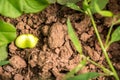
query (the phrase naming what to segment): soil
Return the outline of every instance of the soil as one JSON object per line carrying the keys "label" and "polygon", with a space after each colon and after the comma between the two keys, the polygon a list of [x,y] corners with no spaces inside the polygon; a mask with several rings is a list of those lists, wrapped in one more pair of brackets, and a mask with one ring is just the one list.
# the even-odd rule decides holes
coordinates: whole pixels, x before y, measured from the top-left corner
{"label": "soil", "polygon": [[[68,17],[69,17],[75,30],[77,35],[83,46],[83,51],[85,55],[90,57],[93,60],[102,65],[108,66],[100,47],[90,20],[90,18],[82,13],[78,12],[62,6],[58,4],[53,4],[41,12],[33,14],[25,14],[18,18],[14,19],[9,18],[1,16],[0,18],[5,21],[11,23],[16,27],[17,31],[17,35],[23,34],[26,33],[30,33],[38,37],[39,39],[38,43],[36,47],[31,49],[21,49],[17,47],[16,46],[13,41],[8,47],[8,50],[9,54],[8,59],[10,62],[10,64],[5,65],[1,67],[0,68],[0,80],[62,80],[65,74],[71,70],[79,63],[81,59],[78,52],[76,50],[70,40],[67,31],[66,21]],[[120,42],[115,42],[117,43],[112,44],[108,50],[110,58],[115,68],[119,75],[120,76],[120,47]],[[99,32],[104,43],[109,27],[108,27],[111,23],[111,18],[105,18],[97,14],[94,15],[97,24]],[[110,10],[115,14],[116,14],[120,13],[120,1],[118,0],[110,0],[110,2],[107,6],[106,8]],[[79,74],[89,72],[93,72],[97,71],[98,72],[102,72],[99,68],[94,65],[90,63],[86,63],[88,64],[83,69],[78,72]],[[108,77],[103,76],[105,77],[99,77],[93,80],[116,80],[112,77]],[[81,6],[81,2],[77,4]]]}

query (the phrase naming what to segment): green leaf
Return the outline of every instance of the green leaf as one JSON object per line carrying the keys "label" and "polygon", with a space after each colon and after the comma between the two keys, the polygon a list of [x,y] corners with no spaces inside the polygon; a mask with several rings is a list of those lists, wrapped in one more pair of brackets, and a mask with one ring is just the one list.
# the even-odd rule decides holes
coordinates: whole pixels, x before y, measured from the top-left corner
{"label": "green leaf", "polygon": [[62,5],[64,5],[68,3],[76,3],[80,1],[81,0],[57,0],[57,4],[58,3]]}
{"label": "green leaf", "polygon": [[7,44],[5,45],[0,46],[0,61],[5,60],[7,58],[8,54],[6,48],[7,48]]}
{"label": "green leaf", "polygon": [[3,60],[5,61],[0,61],[0,66],[1,66],[5,65],[9,63],[9,61],[7,61]]}
{"label": "green leaf", "polygon": [[87,73],[82,74],[72,77],[71,77],[66,80],[88,80],[99,76],[99,73],[95,72],[89,72]]}
{"label": "green leaf", "polygon": [[117,41],[120,41],[120,26],[112,33],[110,42],[108,43],[110,44]]}
{"label": "green leaf", "polygon": [[77,51],[81,54],[82,54],[82,47],[80,42],[75,33],[74,28],[73,30],[69,17],[67,21],[68,30],[68,34],[70,37],[70,38],[74,45]]}
{"label": "green leaf", "polygon": [[96,13],[101,10],[105,8],[107,3],[110,1],[108,0],[91,0],[90,6],[90,10],[91,10],[93,14]]}
{"label": "green leaf", "polygon": [[83,1],[83,5],[82,6],[84,11],[86,12],[89,7],[88,2],[85,0]]}
{"label": "green leaf", "polygon": [[26,13],[33,13],[41,11],[48,6],[48,2],[45,0],[23,0],[24,2],[24,6],[23,3],[20,5],[23,5],[23,10],[22,11]]}
{"label": "green leaf", "polygon": [[78,6],[74,3],[67,3],[66,6],[74,10],[76,10],[82,12],[83,12],[83,10],[79,8],[81,7]]}
{"label": "green leaf", "polygon": [[8,17],[12,17],[13,18],[18,17],[23,13],[33,13],[43,10],[45,8],[49,5],[47,1],[45,0],[0,0],[0,14],[1,14]]}
{"label": "green leaf", "polygon": [[108,17],[112,17],[113,15],[114,14],[110,11],[104,10],[102,10],[106,5],[108,2],[108,0],[101,0],[99,3],[99,0],[93,0],[92,2],[91,0],[90,9],[93,14],[96,13],[98,13],[103,16]]}
{"label": "green leaf", "polygon": [[0,41],[0,66],[8,63],[7,61],[3,61],[7,58],[8,55],[7,50],[7,44],[13,41],[16,37],[16,30],[14,26],[8,23],[1,21],[0,22],[0,38],[1,36]]}
{"label": "green leaf", "polygon": [[[17,6],[20,4],[12,4],[11,5],[10,0],[0,0],[0,14],[5,15],[3,16],[13,17],[17,17],[21,15],[22,13],[18,10]],[[18,0],[15,1],[16,2]],[[18,1],[18,2],[19,2],[20,1]],[[16,7],[15,8],[15,6],[16,6]]]}
{"label": "green leaf", "polygon": [[104,10],[100,11],[98,13],[103,16],[108,17],[112,17],[113,15],[114,14],[110,11]]}
{"label": "green leaf", "polygon": [[0,22],[0,46],[5,45],[3,44],[7,44],[14,40],[16,37],[16,30],[14,26],[8,23],[1,21]]}

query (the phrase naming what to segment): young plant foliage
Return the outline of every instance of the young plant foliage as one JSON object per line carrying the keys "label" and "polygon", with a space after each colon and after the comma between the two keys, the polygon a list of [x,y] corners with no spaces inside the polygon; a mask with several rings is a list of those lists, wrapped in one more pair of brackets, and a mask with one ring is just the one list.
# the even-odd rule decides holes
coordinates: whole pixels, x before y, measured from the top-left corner
{"label": "young plant foliage", "polygon": [[[103,53],[105,56],[107,63],[108,61],[109,66],[112,71],[112,75],[114,76],[116,80],[120,80],[119,79],[118,75],[112,64],[112,62],[111,62],[105,47],[104,46],[99,33],[97,29],[97,24],[95,22],[93,14],[96,13],[97,13],[105,17],[112,17],[113,15],[113,13],[109,11],[105,10],[103,10],[106,6],[106,4],[110,1],[108,0],[84,0],[83,3],[83,7],[81,9],[83,9],[83,13],[85,13],[90,16],[91,21],[93,26],[99,42],[100,44],[101,50],[102,48]],[[76,34],[71,32],[74,32],[73,29],[72,30],[71,27],[71,25],[69,19],[68,19],[67,23],[68,27],[68,32],[70,36],[71,41],[72,41],[75,47],[79,53],[82,52],[81,45],[79,45],[79,41],[75,35]],[[80,9],[80,8],[75,6],[77,6],[76,4],[72,5],[74,4],[72,4],[66,5],[72,9],[79,11],[80,11]],[[110,42],[110,44],[115,41],[118,41],[120,38],[116,38],[118,37],[116,33],[115,35],[113,32],[113,37]],[[103,72],[106,68],[102,66],[101,66],[95,62],[90,60],[89,61],[95,65],[99,66],[99,68],[100,66],[102,70],[103,68]],[[84,78],[83,79],[75,76],[76,77],[72,79],[71,77],[70,80],[76,80],[74,79],[78,80],[80,79],[81,80],[89,80]],[[71,30],[70,31],[69,29],[70,28]],[[118,32],[117,30],[116,32]],[[108,73],[107,75],[109,75]],[[117,37],[114,37],[115,36]],[[80,46],[77,46],[78,45]]]}
{"label": "young plant foliage", "polygon": [[14,26],[8,23],[1,21],[0,22],[0,38],[1,36],[0,41],[0,46],[5,45],[3,44],[7,44],[13,41],[16,37],[16,30]]}
{"label": "young plant foliage", "polygon": [[76,35],[74,29],[73,29],[69,18],[68,17],[67,23],[68,29],[68,33],[72,42],[74,45],[77,51],[81,54],[82,54],[82,48],[81,44]]}
{"label": "young plant foliage", "polygon": [[[79,63],[77,67],[76,67],[72,70],[65,76],[66,80],[88,80],[92,78],[98,77],[100,75],[96,72],[92,72],[84,74],[81,74],[77,76],[74,76],[75,72],[76,73],[85,66],[87,61],[87,57],[85,58]],[[81,57],[82,53],[82,47],[80,43],[80,42],[77,37],[73,28],[72,27],[71,23],[69,18],[68,17],[67,23],[68,29],[68,33],[73,44],[78,52],[81,53],[81,56],[80,54],[81,58],[82,56]]]}
{"label": "young plant foliage", "polygon": [[99,14],[106,17],[112,17],[113,15],[113,13],[109,11],[105,10],[101,10],[103,11],[98,11]]}
{"label": "young plant foliage", "polygon": [[112,17],[113,15],[113,13],[111,11],[103,10],[106,6],[109,1],[110,0],[91,0],[90,7],[91,12],[94,14],[94,13],[98,13],[103,16],[108,17]]}
{"label": "young plant foliage", "polygon": [[67,3],[66,6],[74,10],[82,12],[84,11],[78,6],[74,3]]}
{"label": "young plant foliage", "polygon": [[7,44],[5,45],[0,46],[0,62],[2,65],[1,61],[5,60],[6,59],[8,55],[7,50]]}
{"label": "young plant foliage", "polygon": [[15,18],[20,16],[21,14],[26,13],[33,13],[38,12],[42,10],[48,6],[50,4],[45,0],[0,0],[0,14],[4,15],[5,16]]}
{"label": "young plant foliage", "polygon": [[110,44],[114,43],[112,42],[120,41],[120,26],[112,33],[111,38],[111,39],[109,43]]}
{"label": "young plant foliage", "polygon": [[[103,1],[96,0],[92,0],[88,6],[86,1],[83,1],[83,10],[78,6],[74,3],[67,3],[66,6],[74,10],[76,10],[84,13],[88,10],[86,9],[90,9],[92,13],[92,14],[97,13],[98,13],[103,16],[108,17],[112,17],[113,15],[114,14],[110,11],[106,10],[101,10],[104,9],[106,5],[108,2],[108,0],[101,0]],[[102,4],[101,5],[101,3],[102,3]]]}
{"label": "young plant foliage", "polygon": [[[97,13],[98,11],[98,7],[99,9],[100,10],[104,9],[109,1],[110,0],[91,0],[90,4],[89,4],[91,12],[93,13]],[[96,6],[97,6],[97,7],[96,8]]]}

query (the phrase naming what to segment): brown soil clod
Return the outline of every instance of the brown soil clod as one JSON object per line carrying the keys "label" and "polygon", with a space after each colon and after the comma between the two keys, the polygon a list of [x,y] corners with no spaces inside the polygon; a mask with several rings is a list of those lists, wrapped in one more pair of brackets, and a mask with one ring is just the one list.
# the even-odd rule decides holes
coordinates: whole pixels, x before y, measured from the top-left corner
{"label": "brown soil clod", "polygon": [[11,65],[15,68],[20,69],[21,68],[25,68],[27,65],[25,61],[23,61],[25,60],[18,56],[14,56],[9,60]]}
{"label": "brown soil clod", "polygon": [[60,23],[55,23],[54,25],[53,23],[53,27],[52,25],[49,31],[48,44],[51,49],[58,48],[56,47],[61,47],[65,41],[64,40],[65,36],[64,32],[64,28],[62,27],[66,27],[66,26]]}

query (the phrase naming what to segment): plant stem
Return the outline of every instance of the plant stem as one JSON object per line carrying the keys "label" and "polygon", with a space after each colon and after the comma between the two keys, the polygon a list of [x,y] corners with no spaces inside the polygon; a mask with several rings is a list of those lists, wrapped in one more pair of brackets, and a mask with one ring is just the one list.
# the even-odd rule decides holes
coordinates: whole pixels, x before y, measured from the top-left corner
{"label": "plant stem", "polygon": [[113,23],[110,27],[109,31],[108,32],[105,44],[105,49],[107,49],[109,47],[108,42],[109,44],[110,35],[112,31],[112,29],[114,25]]}
{"label": "plant stem", "polygon": [[81,44],[78,43],[80,43],[79,40],[76,35],[74,29],[73,29],[70,21],[68,17],[67,23],[68,29],[68,33],[70,37],[70,38],[74,45],[76,49],[80,54],[80,56],[82,60],[75,69],[74,69],[67,74],[66,77],[68,76],[69,78],[69,76],[74,74],[75,73],[84,66],[86,65],[86,61],[88,61],[100,68],[102,69],[105,75],[113,75],[113,72],[106,68],[102,65],[100,65],[94,61],[90,59],[88,58],[90,57],[86,57],[83,53]]}
{"label": "plant stem", "polygon": [[79,56],[83,58],[84,59],[88,59],[86,60],[98,67],[101,68],[106,75],[113,75],[113,72],[106,68],[102,65],[100,65],[94,61],[90,59],[91,58],[84,56],[86,55],[81,55]]}
{"label": "plant stem", "polygon": [[114,76],[116,80],[120,80],[119,79],[118,75],[113,66],[107,53],[106,49],[105,49],[99,34],[97,28],[95,21],[91,12],[89,8],[87,10],[92,22],[94,29],[96,34],[101,47],[107,61],[109,65],[109,66],[113,72],[113,76]]}
{"label": "plant stem", "polygon": [[103,66],[98,64],[98,63],[95,62],[90,59],[88,59],[88,61],[102,69],[105,74],[108,75],[113,75],[113,72]]}

